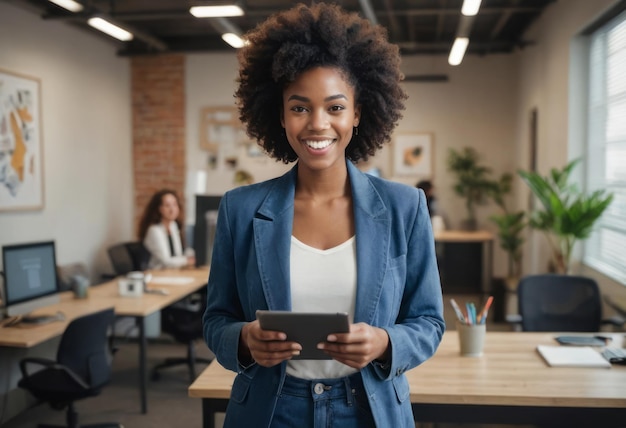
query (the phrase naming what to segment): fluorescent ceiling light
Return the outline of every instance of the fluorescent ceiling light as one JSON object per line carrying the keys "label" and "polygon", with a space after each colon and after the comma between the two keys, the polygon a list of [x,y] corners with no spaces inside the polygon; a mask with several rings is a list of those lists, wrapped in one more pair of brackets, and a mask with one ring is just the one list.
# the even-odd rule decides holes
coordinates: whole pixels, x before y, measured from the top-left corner
{"label": "fluorescent ceiling light", "polygon": [[79,12],[83,10],[83,5],[73,0],[48,0],[51,2],[63,8],[72,12]]}
{"label": "fluorescent ceiling light", "polygon": [[232,33],[225,33],[220,37],[231,46],[234,48],[239,48],[243,47],[245,43],[243,39],[241,39],[241,37],[236,34]]}
{"label": "fluorescent ceiling light", "polygon": [[190,13],[194,16],[198,18],[219,17],[226,17],[241,16],[245,13],[239,6],[235,5],[223,5],[219,6],[195,6],[190,8]]}
{"label": "fluorescent ceiling light", "polygon": [[469,38],[463,37],[457,37],[455,40],[449,55],[448,61],[450,65],[454,66],[459,65],[462,61],[467,47],[469,42]]}
{"label": "fluorescent ceiling light", "polygon": [[124,41],[128,41],[133,39],[133,34],[117,26],[102,18],[98,17],[93,17],[88,20],[88,24],[93,27],[119,40]]}
{"label": "fluorescent ceiling light", "polygon": [[478,12],[480,7],[481,1],[482,0],[464,0],[462,7],[462,14],[466,16],[475,16]]}

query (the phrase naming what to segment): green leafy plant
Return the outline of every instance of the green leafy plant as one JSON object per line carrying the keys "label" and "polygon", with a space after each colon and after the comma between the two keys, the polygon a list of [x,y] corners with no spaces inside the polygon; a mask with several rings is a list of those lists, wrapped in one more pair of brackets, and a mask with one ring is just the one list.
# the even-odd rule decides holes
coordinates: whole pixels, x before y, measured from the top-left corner
{"label": "green leafy plant", "polygon": [[504,198],[506,194],[510,193],[513,176],[508,173],[504,173],[498,181],[493,181],[488,193],[493,200],[502,210],[501,214],[492,215],[490,218],[496,225],[498,229],[497,233],[501,248],[507,253],[508,261],[508,266],[507,277],[513,280],[520,277],[521,271],[522,247],[524,240],[521,233],[527,225],[526,218],[526,214],[524,211],[512,212],[508,209]]}
{"label": "green leafy plant", "polygon": [[453,186],[455,193],[459,196],[465,199],[465,204],[467,212],[467,218],[464,222],[468,229],[476,229],[476,206],[484,204],[488,201],[488,192],[493,186],[493,182],[489,177],[491,173],[491,169],[485,166],[479,165],[479,156],[475,149],[469,147],[465,147],[459,152],[454,149],[449,149],[449,155],[447,160],[448,168],[452,173],[456,175],[456,182]]}
{"label": "green leafy plant", "polygon": [[578,163],[578,159],[569,163],[562,169],[552,169],[549,175],[544,177],[534,172],[519,171],[518,173],[540,202],[542,207],[532,212],[529,223],[531,227],[543,232],[549,243],[552,252],[553,262],[558,273],[569,273],[572,251],[576,242],[588,238],[595,223],[611,203],[613,198],[613,194],[607,194],[605,190],[597,190],[588,195],[583,192],[574,184],[570,183],[570,174]]}

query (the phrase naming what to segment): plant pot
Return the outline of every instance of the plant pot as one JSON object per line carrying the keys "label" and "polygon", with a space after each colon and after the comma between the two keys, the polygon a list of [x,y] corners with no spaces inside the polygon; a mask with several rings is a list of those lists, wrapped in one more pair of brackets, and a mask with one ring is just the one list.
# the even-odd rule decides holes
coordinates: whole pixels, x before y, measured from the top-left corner
{"label": "plant pot", "polygon": [[504,279],[505,293],[505,319],[506,316],[518,314],[518,306],[517,289],[520,279],[521,278],[515,277],[508,277]]}

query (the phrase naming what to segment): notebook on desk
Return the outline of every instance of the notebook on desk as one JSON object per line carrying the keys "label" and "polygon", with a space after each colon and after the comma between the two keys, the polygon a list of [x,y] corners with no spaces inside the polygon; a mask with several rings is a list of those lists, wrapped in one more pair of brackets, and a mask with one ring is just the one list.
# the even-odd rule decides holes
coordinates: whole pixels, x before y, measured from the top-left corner
{"label": "notebook on desk", "polygon": [[610,368],[611,364],[598,352],[592,348],[586,346],[574,347],[570,347],[543,345],[538,345],[537,350],[550,367],[589,367]]}

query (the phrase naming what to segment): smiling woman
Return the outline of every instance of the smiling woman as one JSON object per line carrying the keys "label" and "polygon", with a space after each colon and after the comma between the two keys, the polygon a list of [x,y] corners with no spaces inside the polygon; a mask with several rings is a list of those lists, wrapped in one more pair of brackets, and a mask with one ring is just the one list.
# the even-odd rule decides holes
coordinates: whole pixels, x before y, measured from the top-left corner
{"label": "smiling woman", "polygon": [[[251,42],[241,50],[237,95],[240,117],[248,132],[269,155],[286,163],[297,161],[296,167],[282,177],[229,191],[221,199],[213,251],[204,324],[206,341],[223,366],[237,373],[223,426],[324,427],[415,427],[404,372],[433,356],[444,330],[442,299],[430,220],[424,193],[415,188],[361,173],[352,162],[366,159],[388,142],[404,107],[398,48],[388,43],[384,29],[338,7],[322,3],[309,7],[301,5],[272,17],[245,37]],[[285,332],[262,329],[256,317],[256,310],[349,314],[349,332],[332,332],[316,346],[323,359],[300,358],[303,344],[287,338]]]}

